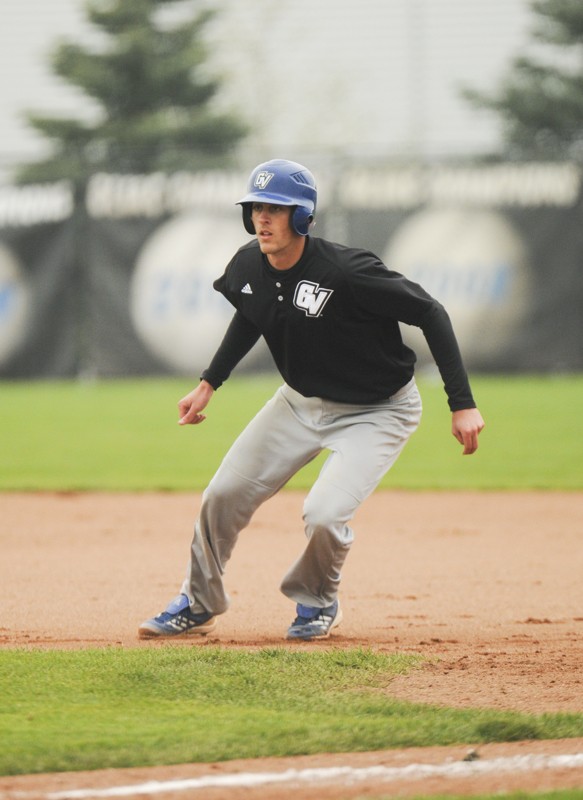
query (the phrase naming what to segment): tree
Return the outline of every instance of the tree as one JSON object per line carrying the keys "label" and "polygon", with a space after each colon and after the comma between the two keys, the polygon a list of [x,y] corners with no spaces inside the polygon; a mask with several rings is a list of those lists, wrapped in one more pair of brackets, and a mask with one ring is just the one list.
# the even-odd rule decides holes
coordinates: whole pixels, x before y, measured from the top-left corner
{"label": "tree", "polygon": [[551,58],[544,60],[524,55],[515,59],[509,72],[502,82],[496,95],[489,95],[468,88],[462,94],[476,107],[496,112],[502,118],[504,139],[510,155],[518,159],[546,160],[583,159],[583,3],[579,0],[532,0],[531,9],[537,17],[533,31],[534,40],[549,48]]}
{"label": "tree", "polygon": [[28,113],[29,124],[52,142],[53,150],[47,159],[20,167],[16,177],[22,183],[69,178],[82,186],[91,174],[100,171],[141,174],[156,171],[172,171],[224,165],[235,146],[246,133],[246,126],[234,115],[213,110],[211,103],[220,88],[220,83],[205,74],[206,49],[202,38],[204,29],[215,13],[205,9],[171,25],[163,12],[186,0],[87,0],[85,7],[88,20],[102,32],[105,46],[93,52],[73,42],[64,42],[56,47],[52,60],[53,72],[91,97],[98,108],[98,121],[91,123],[78,119]]}

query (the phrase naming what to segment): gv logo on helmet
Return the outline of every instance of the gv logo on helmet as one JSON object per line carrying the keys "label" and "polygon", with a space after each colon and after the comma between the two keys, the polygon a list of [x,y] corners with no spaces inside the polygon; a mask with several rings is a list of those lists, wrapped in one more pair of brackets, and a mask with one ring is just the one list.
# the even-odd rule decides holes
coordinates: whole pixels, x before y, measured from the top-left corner
{"label": "gv logo on helmet", "polygon": [[274,177],[274,173],[266,171],[262,171],[257,174],[253,185],[263,190],[265,189],[270,181]]}
{"label": "gv logo on helmet", "polygon": [[322,288],[316,283],[308,281],[302,281],[297,285],[294,297],[294,305],[299,309],[304,311],[307,316],[312,317],[318,317],[321,313],[326,303],[333,292],[333,290]]}

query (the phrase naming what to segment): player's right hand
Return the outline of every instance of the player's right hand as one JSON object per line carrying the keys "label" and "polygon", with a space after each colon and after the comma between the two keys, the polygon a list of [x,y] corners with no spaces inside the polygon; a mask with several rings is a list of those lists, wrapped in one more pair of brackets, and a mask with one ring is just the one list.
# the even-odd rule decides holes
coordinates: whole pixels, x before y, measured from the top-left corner
{"label": "player's right hand", "polygon": [[192,424],[196,425],[202,422],[206,419],[206,415],[200,413],[205,409],[213,394],[214,390],[210,384],[203,380],[196,388],[179,401],[178,405],[179,413],[179,417],[178,424],[183,425]]}

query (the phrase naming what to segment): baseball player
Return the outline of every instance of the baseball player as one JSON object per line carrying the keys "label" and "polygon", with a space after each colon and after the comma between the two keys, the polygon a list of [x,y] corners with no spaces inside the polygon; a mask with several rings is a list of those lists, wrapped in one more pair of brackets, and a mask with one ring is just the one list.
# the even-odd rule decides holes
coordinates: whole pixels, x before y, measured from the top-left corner
{"label": "baseball player", "polygon": [[343,619],[338,597],[342,568],[354,537],[349,522],[360,505],[394,463],[421,420],[421,402],[414,376],[415,354],[402,341],[399,322],[421,328],[441,375],[452,416],[452,432],[467,454],[475,453],[484,423],[474,401],[453,329],[445,309],[421,287],[388,268],[373,253],[309,236],[317,205],[317,189],[313,175],[305,166],[286,160],[274,160],[258,165],[251,174],[246,195],[240,201],[245,229],[256,237],[239,249],[213,287],[234,306],[235,312],[223,340],[196,388],[179,401],[180,425],[200,424],[210,399],[262,335],[284,382],[232,445],[204,493],[192,540],[189,566],[179,594],[162,613],[139,626],[139,637],[170,637],[187,634],[206,634],[216,628],[216,617],[228,610],[229,602],[222,576],[239,534],[262,503],[277,493],[296,472],[325,449],[330,454],[304,502],[303,516],[307,541],[304,551],[284,576],[280,590],[296,604],[295,618],[287,630],[287,639],[310,640],[325,638]]}

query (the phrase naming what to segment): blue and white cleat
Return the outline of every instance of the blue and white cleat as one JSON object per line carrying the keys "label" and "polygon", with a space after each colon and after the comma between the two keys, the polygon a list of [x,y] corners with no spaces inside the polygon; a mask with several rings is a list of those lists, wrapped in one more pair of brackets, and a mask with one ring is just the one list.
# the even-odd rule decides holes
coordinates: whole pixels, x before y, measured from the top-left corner
{"label": "blue and white cleat", "polygon": [[174,598],[165,610],[157,616],[145,621],[139,628],[138,633],[139,638],[147,638],[170,637],[185,635],[206,635],[215,629],[217,622],[215,617],[209,612],[196,614],[191,611],[188,596],[181,594]]}
{"label": "blue and white cleat", "polygon": [[301,604],[297,604],[296,609],[297,613],[297,617],[287,631],[287,639],[304,640],[308,640],[328,638],[332,630],[338,626],[342,620],[342,612],[337,599],[331,606],[324,608],[320,608],[312,607]]}

